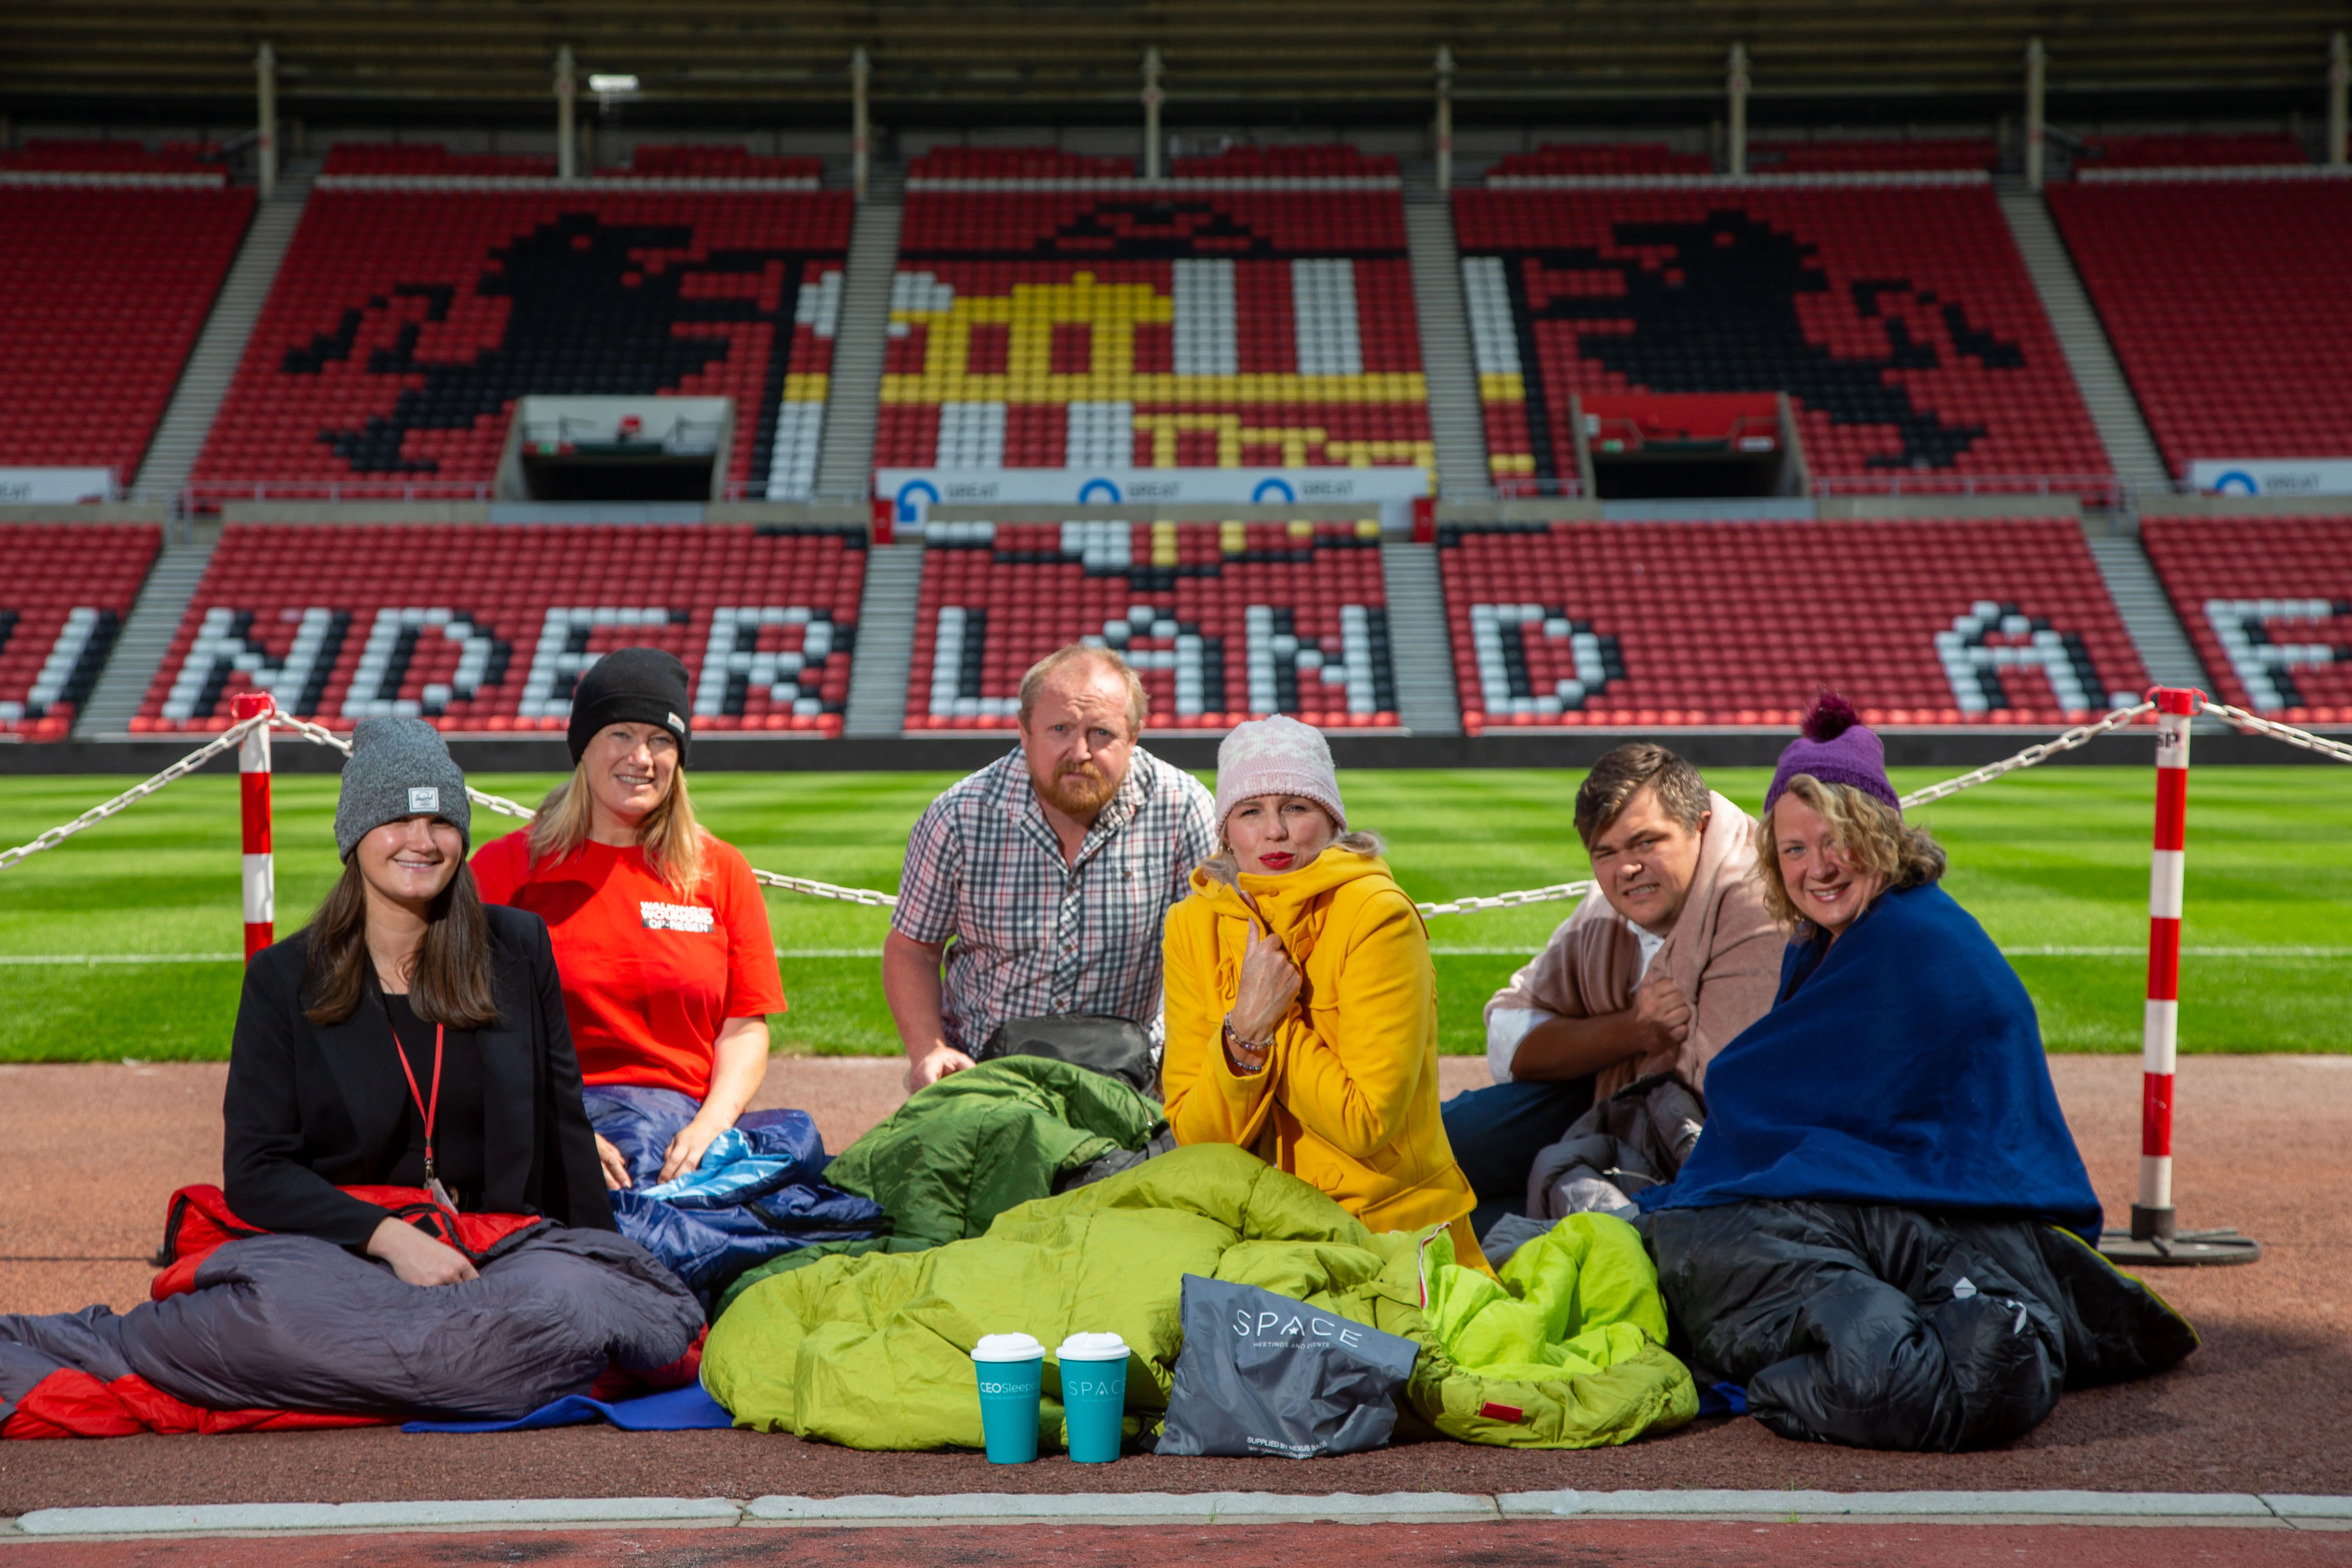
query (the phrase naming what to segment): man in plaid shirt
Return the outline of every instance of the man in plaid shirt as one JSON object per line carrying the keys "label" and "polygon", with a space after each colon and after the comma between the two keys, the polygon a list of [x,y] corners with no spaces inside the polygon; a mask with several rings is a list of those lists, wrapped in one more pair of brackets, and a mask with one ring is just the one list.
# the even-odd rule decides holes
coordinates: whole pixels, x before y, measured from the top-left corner
{"label": "man in plaid shirt", "polygon": [[1213,796],[1198,781],[1137,745],[1148,708],[1141,682],[1116,652],[1076,644],[1046,657],[1025,675],[1020,689],[1019,750],[961,781],[935,799],[912,829],[883,963],[884,993],[910,1059],[906,1080],[910,1092],[973,1064],[972,1053],[1007,1019],[1081,1015],[1127,1017],[1157,1036],[1161,1007],[1161,927],[1167,909],[1187,894],[1190,871],[1216,850]]}

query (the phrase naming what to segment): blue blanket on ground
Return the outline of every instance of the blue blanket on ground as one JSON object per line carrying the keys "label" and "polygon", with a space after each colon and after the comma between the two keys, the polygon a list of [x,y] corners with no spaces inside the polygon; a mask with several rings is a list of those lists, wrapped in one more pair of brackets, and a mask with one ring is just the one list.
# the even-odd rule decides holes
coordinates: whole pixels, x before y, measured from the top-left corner
{"label": "blue blanket on ground", "polygon": [[2047,1217],[2096,1244],[2103,1213],[2055,1097],[2032,1000],[2004,957],[1974,919],[1933,884],[1884,895],[1824,952],[1808,943],[1791,944],[1775,1006],[1722,1049],[1707,1069],[1706,1128],[1674,1183],[1640,1193],[1640,1208],[1709,1207],[1748,1199],[1803,1199]]}
{"label": "blue blanket on ground", "polygon": [[866,1239],[887,1227],[881,1205],[822,1182],[828,1160],[814,1121],[805,1111],[785,1110],[747,1112],[709,1145],[697,1169],[656,1185],[666,1148],[698,1109],[697,1100],[675,1090],[629,1086],[591,1086],[583,1097],[594,1130],[615,1146],[627,1163],[634,1186],[608,1194],[620,1232],[653,1253],[708,1301],[738,1274],[760,1262],[817,1242]]}

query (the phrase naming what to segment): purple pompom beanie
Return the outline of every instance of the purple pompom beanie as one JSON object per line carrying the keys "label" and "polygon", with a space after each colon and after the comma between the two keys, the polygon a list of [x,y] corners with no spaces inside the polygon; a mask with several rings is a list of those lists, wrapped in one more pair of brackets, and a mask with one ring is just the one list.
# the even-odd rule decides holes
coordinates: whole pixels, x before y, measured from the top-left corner
{"label": "purple pompom beanie", "polygon": [[1297,795],[1316,801],[1344,832],[1347,821],[1328,743],[1319,731],[1294,718],[1278,715],[1237,725],[1226,735],[1218,751],[1214,809],[1220,835],[1229,813],[1249,799],[1274,795]]}
{"label": "purple pompom beanie", "polygon": [[1849,785],[1880,800],[1901,815],[1900,802],[1886,775],[1884,744],[1876,732],[1862,723],[1852,706],[1835,693],[1822,692],[1802,721],[1801,737],[1784,749],[1762,806],[1768,816],[1793,776],[1805,773],[1823,783]]}

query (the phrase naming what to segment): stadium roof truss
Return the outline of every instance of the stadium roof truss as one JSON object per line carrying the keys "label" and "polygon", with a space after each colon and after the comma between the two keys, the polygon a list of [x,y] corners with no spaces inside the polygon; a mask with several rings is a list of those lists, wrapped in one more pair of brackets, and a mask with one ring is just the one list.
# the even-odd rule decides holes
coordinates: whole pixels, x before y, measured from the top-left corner
{"label": "stadium roof truss", "polygon": [[2347,24],[2340,0],[2278,0],[2247,8],[2186,0],[1695,0],[1666,7],[1624,0],[1487,0],[1473,6],[1401,0],[1052,0],[1021,5],[919,0],[887,5],[831,0],[259,0],[234,6],[171,0],[20,0],[0,10],[0,109],[198,108],[250,100],[257,46],[273,43],[287,108],[523,107],[546,102],[556,47],[570,43],[584,68],[636,74],[643,103],[687,114],[750,107],[795,119],[831,120],[848,100],[851,48],[869,51],[877,109],[908,117],[1028,109],[1103,117],[1136,101],[1144,48],[1161,50],[1171,113],[1419,112],[1427,105],[1435,49],[1453,49],[1457,102],[1507,110],[1579,103],[1691,104],[1721,97],[1729,44],[1746,42],[1759,100],[1993,100],[2015,94],[2027,38],[2045,38],[2054,92],[2093,94],[2318,92],[2328,34]]}

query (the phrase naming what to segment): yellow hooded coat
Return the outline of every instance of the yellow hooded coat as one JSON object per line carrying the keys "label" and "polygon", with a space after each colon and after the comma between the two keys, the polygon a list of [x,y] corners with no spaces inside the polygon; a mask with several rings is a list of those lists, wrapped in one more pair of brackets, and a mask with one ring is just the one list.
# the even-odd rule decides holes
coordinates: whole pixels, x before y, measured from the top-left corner
{"label": "yellow hooded coat", "polygon": [[1333,847],[1296,872],[1238,879],[1304,978],[1299,995],[1277,1026],[1268,1064],[1255,1075],[1236,1074],[1223,1049],[1222,1025],[1236,996],[1241,963],[1254,926],[1248,906],[1232,887],[1193,871],[1191,895],[1171,910],[1164,927],[1166,1036],[1163,1079],[1167,1116],[1179,1144],[1235,1143],[1323,1191],[1375,1232],[1444,1225],[1468,1215],[1476,1200],[1452,1152],[1441,1121],[1433,968],[1423,921],[1381,859]]}

